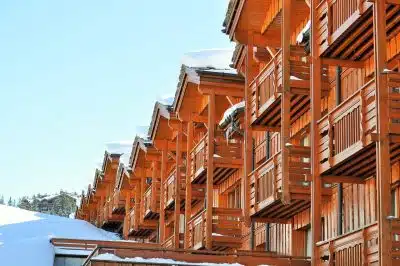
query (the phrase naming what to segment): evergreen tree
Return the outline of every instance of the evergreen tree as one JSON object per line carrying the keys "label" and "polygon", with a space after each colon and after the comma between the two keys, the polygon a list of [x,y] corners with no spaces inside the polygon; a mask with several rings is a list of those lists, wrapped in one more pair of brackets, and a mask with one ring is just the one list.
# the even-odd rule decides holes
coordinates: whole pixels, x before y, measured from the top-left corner
{"label": "evergreen tree", "polygon": [[21,198],[18,204],[18,207],[22,209],[29,210],[31,210],[31,205],[27,197],[26,198],[25,196]]}
{"label": "evergreen tree", "polygon": [[7,204],[9,206],[13,206],[13,202],[11,197],[10,197]]}
{"label": "evergreen tree", "polygon": [[4,196],[2,195],[1,194],[0,200],[0,204],[4,205],[5,204],[4,200]]}

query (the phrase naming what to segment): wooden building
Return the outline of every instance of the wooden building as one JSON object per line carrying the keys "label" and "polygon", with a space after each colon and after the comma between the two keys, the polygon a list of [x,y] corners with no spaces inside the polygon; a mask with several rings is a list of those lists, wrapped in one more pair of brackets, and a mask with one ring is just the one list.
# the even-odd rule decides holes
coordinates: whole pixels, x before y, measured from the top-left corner
{"label": "wooden building", "polygon": [[[117,171],[118,164],[113,165],[113,157],[109,154],[102,170],[96,172],[95,182],[82,201],[77,217],[115,231],[123,222],[123,237],[157,243],[164,248],[219,251],[249,250],[289,258],[302,258],[300,263],[316,265],[400,265],[400,223],[399,216],[400,174],[400,76],[399,72],[400,32],[400,2],[396,0],[263,0],[230,0],[224,23],[224,33],[237,44],[232,59],[232,69],[182,65],[178,86],[173,103],[155,105],[147,140],[136,138],[129,167]],[[112,194],[113,202],[112,213],[106,203]]]}

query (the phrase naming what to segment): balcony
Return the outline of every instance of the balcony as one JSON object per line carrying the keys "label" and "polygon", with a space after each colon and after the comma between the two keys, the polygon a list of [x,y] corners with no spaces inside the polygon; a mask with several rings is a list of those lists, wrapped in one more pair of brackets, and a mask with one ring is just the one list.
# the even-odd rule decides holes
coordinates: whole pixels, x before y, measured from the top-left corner
{"label": "balcony", "polygon": [[101,228],[102,228],[108,231],[114,231],[118,230],[124,219],[124,215],[122,214],[114,214],[113,211],[113,202],[114,201],[110,200],[105,202],[103,209],[101,209],[100,216],[100,222]]}
{"label": "balcony", "polygon": [[318,242],[317,247],[319,250],[321,260],[319,265],[373,265],[378,262],[379,257],[378,254],[378,224],[374,224],[364,228],[341,236],[330,240]]}
{"label": "balcony", "polygon": [[160,210],[160,182],[152,182],[152,183],[147,189],[144,194],[143,205],[144,208],[143,219],[158,219]]}
{"label": "balcony", "polygon": [[[310,192],[310,187],[307,182],[311,173],[310,154],[310,147],[290,147],[289,170],[289,176],[283,176],[281,166],[281,152],[278,152],[253,171],[249,176],[250,190],[250,215],[254,217],[263,217],[280,220],[284,220],[289,218],[305,209],[309,208],[311,203]],[[285,204],[281,201],[283,178],[289,178],[289,186],[290,204]]]}
{"label": "balcony", "polygon": [[129,214],[129,230],[128,228],[129,234],[127,234],[131,237],[136,238],[147,238],[153,231],[157,229],[157,221],[155,220],[146,220],[142,222],[140,220],[140,212],[135,210],[135,206]]}
{"label": "balcony", "polygon": [[[280,50],[263,69],[250,85],[252,93],[251,96],[251,121],[253,125],[265,125],[275,127],[280,124],[281,116],[281,97],[283,82],[282,77],[283,73],[282,62],[282,51]],[[290,55],[290,91],[292,92],[291,103],[291,111],[292,115],[309,110],[310,98],[310,65],[309,58],[305,51],[303,46],[291,46]],[[329,87],[327,75],[324,75],[323,89],[324,93]],[[324,68],[323,72],[328,71]]]}
{"label": "balcony", "polygon": [[[242,226],[242,209],[226,208],[213,208],[212,233],[212,244],[213,250],[223,250],[231,248],[240,248],[242,244],[241,242],[242,232],[241,230]],[[205,229],[206,231],[206,210],[203,210],[192,218],[188,223],[189,231],[189,248],[197,250],[205,248],[206,240]]]}
{"label": "balcony", "polygon": [[112,202],[112,214],[125,214],[125,198],[121,193],[119,190],[115,190],[113,195]]}
{"label": "balcony", "polygon": [[[376,88],[375,81],[371,80],[358,90],[352,95],[322,118],[318,123],[320,138],[319,152],[320,172],[325,175],[346,176],[369,176],[374,173],[375,169],[374,163],[375,157],[375,145],[373,145],[377,126],[376,107]],[[389,96],[388,102],[389,112],[388,124],[389,132],[393,136],[400,134],[400,74],[396,72],[387,73]],[[392,156],[396,156],[397,143],[392,143],[391,148]]]}
{"label": "balcony", "polygon": [[[173,233],[171,236],[167,237],[163,244],[162,245],[163,248],[167,248],[172,249],[176,247],[174,245],[175,241],[175,236]],[[179,235],[179,247],[176,248],[183,248],[184,244],[183,246],[184,239],[184,235],[185,234],[181,233]]]}
{"label": "balcony", "polygon": [[400,259],[400,219],[398,218],[391,218],[390,221],[391,230],[392,244],[392,259],[397,261],[397,263]]}
{"label": "balcony", "polygon": [[[170,210],[174,208],[174,206],[176,195],[175,191],[176,181],[176,177],[177,173],[176,168],[169,176],[163,185],[164,185],[164,197],[163,197],[165,205],[165,209]],[[181,188],[180,190],[181,208],[185,207],[184,206],[184,202],[186,191],[186,189],[185,170],[181,170],[181,177],[180,184]]]}
{"label": "balcony", "polygon": [[[373,29],[372,2],[367,0],[323,0],[317,7],[317,15],[319,19],[317,21],[319,54],[326,57],[357,60],[366,58],[371,55],[371,50],[373,46]],[[386,29],[388,38],[392,39],[399,31],[397,24],[398,18],[398,12],[400,9],[399,5],[392,5],[388,4],[386,10]]]}
{"label": "balcony", "polygon": [[[239,142],[228,142],[223,136],[222,132],[216,131],[215,142],[213,155],[214,161],[214,184],[219,184],[228,176],[241,167],[243,163],[242,150],[242,144]],[[207,166],[207,160],[209,151],[207,142],[208,134],[206,134],[197,144],[192,150],[190,154],[191,162],[191,182],[195,184],[202,184],[206,182]]]}

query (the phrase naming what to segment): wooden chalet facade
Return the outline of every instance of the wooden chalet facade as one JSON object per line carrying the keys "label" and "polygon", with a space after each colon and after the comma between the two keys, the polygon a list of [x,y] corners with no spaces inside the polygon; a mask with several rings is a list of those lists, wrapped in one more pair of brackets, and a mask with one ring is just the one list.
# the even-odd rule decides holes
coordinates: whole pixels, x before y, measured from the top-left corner
{"label": "wooden chalet facade", "polygon": [[[124,238],[156,243],[162,248],[234,252],[240,250],[268,253],[273,257],[296,258],[296,265],[400,265],[400,68],[400,0],[230,0],[223,30],[236,45],[230,69],[182,65],[174,101],[168,104],[156,103],[147,139],[135,138],[129,166],[119,165],[118,155],[106,154],[102,170],[97,170],[93,186],[89,187],[76,216],[106,229],[121,233]],[[276,265],[287,265],[276,260]]]}

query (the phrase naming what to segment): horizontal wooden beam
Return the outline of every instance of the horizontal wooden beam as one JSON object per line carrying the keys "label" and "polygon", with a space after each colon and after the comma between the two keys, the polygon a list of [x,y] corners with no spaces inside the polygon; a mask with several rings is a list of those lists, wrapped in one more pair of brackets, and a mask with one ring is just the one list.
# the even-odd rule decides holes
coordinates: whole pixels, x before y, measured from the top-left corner
{"label": "horizontal wooden beam", "polygon": [[265,223],[271,223],[286,224],[290,224],[291,222],[291,220],[289,219],[276,218],[258,217],[253,217],[250,219],[254,222]]}
{"label": "horizontal wooden beam", "polygon": [[265,131],[276,132],[280,132],[281,128],[279,127],[262,126],[260,125],[255,125],[251,127],[253,131]]}
{"label": "horizontal wooden beam", "polygon": [[321,176],[323,182],[328,183],[344,183],[359,184],[363,184],[365,183],[365,179],[361,177],[349,176]]}
{"label": "horizontal wooden beam", "polygon": [[332,66],[339,66],[353,68],[364,68],[365,66],[363,61],[344,60],[342,59],[324,58],[322,58],[322,64],[324,64]]}

